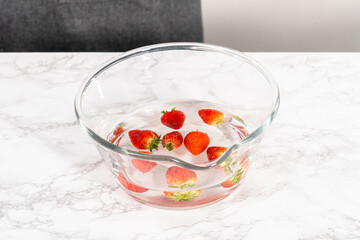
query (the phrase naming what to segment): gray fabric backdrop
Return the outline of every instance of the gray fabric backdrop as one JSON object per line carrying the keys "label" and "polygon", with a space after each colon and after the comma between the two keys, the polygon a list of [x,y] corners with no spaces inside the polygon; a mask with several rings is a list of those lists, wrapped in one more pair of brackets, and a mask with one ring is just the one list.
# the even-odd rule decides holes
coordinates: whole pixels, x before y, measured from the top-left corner
{"label": "gray fabric backdrop", "polygon": [[0,51],[120,51],[124,51],[141,46],[155,43],[179,41],[203,41],[200,0],[78,0],[0,0]]}

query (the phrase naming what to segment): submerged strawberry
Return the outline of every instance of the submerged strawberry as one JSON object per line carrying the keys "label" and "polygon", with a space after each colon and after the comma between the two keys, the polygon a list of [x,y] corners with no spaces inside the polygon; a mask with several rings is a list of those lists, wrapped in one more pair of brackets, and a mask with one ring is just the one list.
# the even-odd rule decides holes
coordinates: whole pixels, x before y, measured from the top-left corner
{"label": "submerged strawberry", "polygon": [[159,150],[158,149],[158,144],[159,144],[161,140],[159,136],[154,132],[150,130],[133,130],[129,131],[129,137],[133,146],[139,149],[149,149],[151,153],[153,149]]}
{"label": "submerged strawberry", "polygon": [[235,185],[239,183],[242,178],[244,171],[245,170],[242,169],[238,170],[238,171],[234,177],[222,183],[221,184],[222,187],[227,188],[233,187]]}
{"label": "submerged strawberry", "polygon": [[122,139],[118,137],[120,136],[120,135],[124,133],[126,129],[122,126],[124,125],[118,125],[115,130],[114,130],[112,134],[109,135],[108,140],[110,142],[114,144],[116,140],[117,141],[119,141]]}
{"label": "submerged strawberry", "polygon": [[[132,165],[138,170],[143,173],[147,173],[148,172],[158,164],[156,163],[151,161],[138,159],[131,159]],[[152,154],[151,152],[145,151],[140,151],[140,152],[148,154]]]}
{"label": "submerged strawberry", "polygon": [[221,112],[217,110],[213,109],[202,109],[198,111],[198,113],[199,115],[204,122],[209,125],[218,125],[224,122],[224,114]]}
{"label": "submerged strawberry", "polygon": [[227,149],[226,147],[212,146],[207,149],[207,154],[209,162],[210,161],[212,161],[220,157]]}
{"label": "submerged strawberry", "polygon": [[177,202],[189,201],[190,200],[196,197],[200,194],[201,191],[199,190],[194,190],[192,191],[188,191],[170,192],[164,192],[164,195],[168,198]]}
{"label": "submerged strawberry", "polygon": [[210,143],[210,139],[206,133],[201,132],[197,131],[194,131],[187,134],[184,140],[184,145],[187,149],[189,151],[194,155],[198,155],[205,151],[208,146]]}
{"label": "submerged strawberry", "polygon": [[182,134],[181,133],[177,131],[173,131],[165,135],[164,136],[162,139],[162,143],[163,147],[167,148],[170,151],[174,149],[175,149],[179,148],[182,144],[183,140]]}
{"label": "submerged strawberry", "polygon": [[[227,149],[226,147],[212,146],[207,149],[207,156],[209,161],[212,161],[219,158],[219,157],[223,155],[223,154]],[[219,165],[215,168],[221,168],[225,166],[226,164],[226,160]]]}
{"label": "submerged strawberry", "polygon": [[163,114],[161,118],[161,123],[170,128],[175,129],[179,129],[183,126],[185,119],[185,115],[182,111],[178,110],[175,110],[175,108],[172,108],[171,111],[162,111]]}
{"label": "submerged strawberry", "polygon": [[127,181],[122,173],[121,173],[118,175],[118,179],[122,186],[128,190],[134,192],[138,193],[142,193],[148,191],[148,189],[144,188],[141,187],[133,184]]}
{"label": "submerged strawberry", "polygon": [[169,187],[174,188],[179,188],[183,189],[185,187],[192,187],[196,184],[197,180],[197,176],[195,172],[191,170],[186,169],[175,166],[173,166],[168,169],[166,173],[166,180]]}

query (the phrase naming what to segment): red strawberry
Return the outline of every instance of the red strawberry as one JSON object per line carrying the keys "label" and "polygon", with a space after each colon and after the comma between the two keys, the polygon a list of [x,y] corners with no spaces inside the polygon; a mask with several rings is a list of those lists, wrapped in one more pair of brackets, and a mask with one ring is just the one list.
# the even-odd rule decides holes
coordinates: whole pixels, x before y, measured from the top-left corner
{"label": "red strawberry", "polygon": [[131,142],[134,146],[135,147],[139,149],[149,149],[151,153],[153,148],[154,149],[158,150],[158,144],[159,144],[161,140],[159,136],[154,132],[149,130],[131,130],[130,132],[129,130],[129,135]]}
{"label": "red strawberry", "polygon": [[199,116],[200,116],[205,123],[209,125],[218,125],[224,122],[224,117],[223,113],[217,110],[213,109],[202,109],[198,111]]}
{"label": "red strawberry", "polygon": [[207,150],[207,154],[209,162],[210,161],[212,161],[220,157],[227,149],[228,148],[224,147],[212,146],[214,147],[209,147]]}
{"label": "red strawberry", "polygon": [[125,178],[123,174],[121,172],[118,176],[118,179],[122,186],[128,190],[131,191],[138,193],[142,193],[148,191],[148,189],[144,188],[141,187],[128,182]]}
{"label": "red strawberry", "polygon": [[239,183],[242,178],[242,176],[244,172],[244,171],[245,170],[242,169],[238,170],[238,171],[234,177],[222,183],[221,184],[222,187],[227,188],[233,187],[235,185]]}
{"label": "red strawberry", "polygon": [[116,128],[108,137],[109,142],[113,143],[117,140],[119,141],[122,139],[118,137],[122,134],[123,134],[126,129],[121,125],[118,125]]}
{"label": "red strawberry", "polygon": [[[228,148],[224,147],[212,146],[214,147],[209,147],[207,150],[208,161],[212,161],[220,157],[227,149]],[[225,164],[226,160],[219,165],[215,168],[220,168],[224,167],[226,163]]]}
{"label": "red strawberry", "polygon": [[161,123],[170,128],[175,129],[179,129],[183,126],[185,119],[185,115],[182,111],[178,110],[175,110],[175,108],[172,108],[171,111],[167,112],[168,111],[162,111],[163,114],[161,118]]}
{"label": "red strawberry", "polygon": [[173,166],[168,169],[166,173],[166,180],[169,187],[174,188],[179,188],[183,189],[185,187],[192,187],[196,184],[197,180],[197,176],[195,172],[191,170],[186,169],[175,166]]}
{"label": "red strawberry", "polygon": [[[157,165],[157,163],[150,161],[138,159],[131,159],[132,165],[141,172],[143,173],[147,173],[148,172]],[[148,154],[153,154],[150,152],[144,151],[140,151],[140,152]]]}
{"label": "red strawberry", "polygon": [[177,202],[187,201],[192,199],[196,197],[200,194],[201,191],[199,190],[192,190],[194,191],[190,191],[168,192],[164,192],[165,196],[168,198]]}
{"label": "red strawberry", "polygon": [[222,183],[221,182],[221,186],[225,188],[229,188],[233,187],[236,183],[233,183],[233,179],[230,179],[226,181]]}
{"label": "red strawberry", "polygon": [[174,149],[175,149],[179,148],[182,144],[183,140],[182,134],[181,133],[177,131],[173,131],[165,135],[164,136],[162,139],[162,143],[163,147],[167,148],[170,151]]}
{"label": "red strawberry", "polygon": [[197,131],[194,131],[187,134],[184,140],[184,144],[188,151],[189,151],[194,155],[198,155],[205,151],[208,146],[210,142],[210,139],[206,133],[201,132]]}

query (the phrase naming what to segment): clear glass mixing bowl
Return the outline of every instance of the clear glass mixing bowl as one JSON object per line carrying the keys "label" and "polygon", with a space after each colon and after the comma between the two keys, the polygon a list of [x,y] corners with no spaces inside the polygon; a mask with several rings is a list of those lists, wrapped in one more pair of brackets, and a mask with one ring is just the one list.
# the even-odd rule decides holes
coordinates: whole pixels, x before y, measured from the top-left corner
{"label": "clear glass mixing bowl", "polygon": [[[254,154],[264,132],[274,119],[279,107],[279,91],[276,83],[262,66],[247,56],[237,51],[222,47],[197,43],[166,43],[143,47],[129,51],[112,60],[100,68],[83,83],[75,98],[75,110],[78,121],[84,130],[94,141],[102,157],[108,164],[119,186],[132,197],[139,201],[153,206],[172,209],[190,208],[208,205],[224,198],[237,189],[252,163]],[[196,111],[190,111],[204,106],[208,103],[217,104],[219,109],[225,109],[232,116],[226,116],[224,126],[233,126],[234,121],[244,125],[233,128],[239,130],[239,138],[222,139],[227,143],[227,150],[218,158],[212,161],[194,161],[170,153],[153,151],[151,155],[120,144],[120,138],[126,138],[132,126],[126,122],[141,109],[142,119],[149,119],[149,127],[144,122],[143,129],[151,128],[152,119],[157,112],[156,106],[169,106],[173,103],[178,103],[184,107],[188,106],[190,112],[185,113],[189,120],[198,118]],[[191,179],[191,183],[175,186],[169,184],[168,173],[181,182],[185,176]],[[134,164],[134,159],[150,166],[149,169],[140,171]],[[125,131],[116,131],[116,126],[122,126]],[[220,137],[215,145],[222,144]]]}

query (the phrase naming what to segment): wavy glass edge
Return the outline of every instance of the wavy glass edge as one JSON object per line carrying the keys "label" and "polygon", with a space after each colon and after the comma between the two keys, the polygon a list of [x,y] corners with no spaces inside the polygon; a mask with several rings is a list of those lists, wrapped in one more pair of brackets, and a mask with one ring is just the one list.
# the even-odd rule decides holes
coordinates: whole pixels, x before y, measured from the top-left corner
{"label": "wavy glass edge", "polygon": [[[234,150],[255,139],[261,135],[269,126],[275,117],[278,111],[280,103],[280,97],[278,85],[267,70],[255,60],[239,51],[219,46],[200,43],[177,42],[175,43],[165,43],[152,45],[139,48],[125,52],[118,56],[111,59],[102,65],[100,69],[91,74],[84,80],[76,94],[74,105],[76,117],[80,125],[91,138],[100,145],[113,151],[130,157],[135,157],[150,160],[157,162],[171,162],[181,167],[193,170],[206,170],[214,168],[224,162]],[[131,58],[149,53],[168,51],[172,51],[173,50],[209,51],[230,55],[235,58],[239,58],[257,69],[266,79],[272,88],[274,99],[271,113],[263,122],[263,123],[247,136],[238,143],[233,145],[227,149],[225,153],[216,161],[203,164],[192,164],[175,157],[166,155],[148,154],[142,153],[124,148],[111,143],[101,137],[91,129],[87,123],[82,117],[83,116],[81,106],[83,94],[87,87],[91,84],[92,80],[104,71],[116,64]]]}

